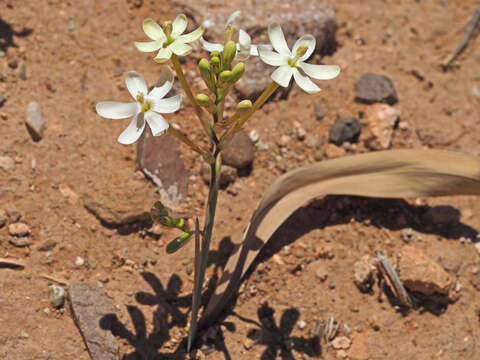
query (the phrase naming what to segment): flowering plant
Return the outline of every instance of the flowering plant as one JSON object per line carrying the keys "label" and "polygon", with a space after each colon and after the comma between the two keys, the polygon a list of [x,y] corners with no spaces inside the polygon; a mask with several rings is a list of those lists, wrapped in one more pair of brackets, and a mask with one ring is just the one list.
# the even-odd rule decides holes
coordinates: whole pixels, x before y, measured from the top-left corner
{"label": "flowering plant", "polygon": [[[146,82],[139,73],[131,71],[126,74],[126,85],[135,102],[128,103],[112,102],[101,102],[96,105],[98,115],[112,119],[133,118],[127,128],[120,134],[118,141],[123,144],[131,144],[138,140],[148,123],[154,136],[159,136],[167,131],[200,155],[210,164],[210,179],[204,226],[201,230],[197,219],[195,223],[195,229],[191,229],[185,219],[177,219],[170,216],[167,208],[157,201],[151,213],[153,220],[166,226],[180,229],[183,233],[167,245],[167,252],[174,252],[187,243],[189,239],[195,238],[195,248],[194,285],[191,323],[188,340],[188,351],[192,346],[195,338],[201,291],[204,280],[213,228],[218,194],[222,152],[236,133],[242,129],[251,117],[271,96],[279,86],[287,87],[292,77],[299,86],[308,93],[314,93],[321,90],[310,78],[325,80],[336,78],[340,71],[340,67],[332,65],[313,65],[305,62],[315,50],[315,38],[311,35],[303,35],[296,43],[290,52],[279,24],[272,24],[267,28],[271,44],[252,45],[250,36],[243,30],[237,30],[233,24],[240,12],[234,12],[227,22],[223,44],[211,43],[202,38],[204,27],[199,27],[191,33],[183,34],[187,26],[187,17],[181,13],[174,21],[165,21],[160,25],[152,19],[143,20],[143,31],[152,40],[148,42],[135,42],[136,48],[142,52],[157,52],[154,58],[155,62],[164,63],[170,60],[186,95],[192,105],[209,141],[209,147],[204,147],[194,143],[187,135],[172,127],[162,115],[177,111],[181,107],[182,95],[164,98],[173,86],[174,77],[171,69],[168,65],[162,64],[160,85],[148,92]],[[278,67],[271,75],[272,81],[253,104],[248,98],[239,102],[234,114],[226,119],[224,114],[225,99],[234,84],[244,75],[246,66],[244,62],[248,57],[257,55],[267,64]],[[179,56],[185,56],[191,53],[192,48],[188,43],[199,40],[204,49],[210,52],[209,59],[203,57],[198,64],[199,72],[211,94],[200,93],[194,96],[182,70]]]}

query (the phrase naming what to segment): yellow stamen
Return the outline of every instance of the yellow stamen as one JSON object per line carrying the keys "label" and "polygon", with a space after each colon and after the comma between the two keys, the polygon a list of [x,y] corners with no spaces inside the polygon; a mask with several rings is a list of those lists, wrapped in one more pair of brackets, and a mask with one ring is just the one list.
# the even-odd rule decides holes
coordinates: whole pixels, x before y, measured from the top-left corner
{"label": "yellow stamen", "polygon": [[303,44],[299,46],[296,52],[295,57],[288,60],[288,64],[292,67],[296,67],[297,61],[303,56],[304,56],[308,49],[308,46],[304,44]]}

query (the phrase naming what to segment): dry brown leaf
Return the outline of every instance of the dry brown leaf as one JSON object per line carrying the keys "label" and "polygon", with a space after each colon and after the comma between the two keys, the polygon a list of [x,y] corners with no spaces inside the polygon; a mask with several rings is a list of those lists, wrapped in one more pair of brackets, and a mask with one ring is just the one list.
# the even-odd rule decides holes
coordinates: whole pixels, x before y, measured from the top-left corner
{"label": "dry brown leaf", "polygon": [[273,234],[290,215],[316,197],[327,195],[352,195],[370,197],[393,198],[424,197],[452,195],[480,195],[480,159],[472,156],[451,152],[436,150],[391,150],[351,156],[325,161],[302,167],[283,175],[268,189],[256,210],[244,234],[242,242],[236,245],[225,267],[224,272],[201,320],[201,326],[214,321],[230,298],[236,293],[241,279],[257,255]]}

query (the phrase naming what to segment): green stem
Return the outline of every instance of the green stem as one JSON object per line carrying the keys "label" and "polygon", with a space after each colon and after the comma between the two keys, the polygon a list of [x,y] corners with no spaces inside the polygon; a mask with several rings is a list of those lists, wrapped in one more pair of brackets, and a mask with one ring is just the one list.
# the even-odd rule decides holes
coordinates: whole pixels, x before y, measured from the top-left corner
{"label": "green stem", "polygon": [[218,196],[219,181],[219,176],[221,165],[221,160],[220,153],[217,149],[215,153],[215,162],[211,164],[211,179],[209,189],[208,201],[206,211],[200,259],[197,259],[198,254],[196,250],[196,254],[195,279],[192,303],[192,314],[190,330],[188,336],[187,351],[190,351],[195,339],[198,321],[198,311],[201,304],[201,298],[203,285],[208,259],[209,252]]}
{"label": "green stem", "polygon": [[169,133],[188,146],[194,151],[198,153],[203,156],[203,157],[206,161],[211,162],[213,161],[212,155],[206,150],[203,149],[199,146],[194,143],[184,134],[177,130],[172,126],[169,126],[168,131]]}
{"label": "green stem", "polygon": [[214,141],[215,137],[216,137],[214,133],[213,129],[206,115],[195,99],[188,83],[183,72],[180,62],[177,55],[172,54],[172,62],[178,78],[185,92],[193,107],[195,112],[201,123],[205,131],[211,140]]}

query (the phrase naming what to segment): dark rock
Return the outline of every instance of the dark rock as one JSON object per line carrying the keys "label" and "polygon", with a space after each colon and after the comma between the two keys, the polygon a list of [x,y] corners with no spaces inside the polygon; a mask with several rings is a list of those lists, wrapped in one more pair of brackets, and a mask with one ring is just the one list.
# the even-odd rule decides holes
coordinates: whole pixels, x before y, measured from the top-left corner
{"label": "dark rock", "polygon": [[13,59],[8,62],[8,66],[12,69],[16,69],[18,66],[18,61],[15,59]]}
{"label": "dark rock", "polygon": [[158,186],[160,197],[165,206],[172,208],[178,207],[186,198],[187,194],[188,178],[188,174],[183,161],[180,155],[180,146],[176,139],[168,133],[161,136],[153,136],[150,130],[144,132],[144,135],[138,143],[137,160],[138,165],[143,172]]}
{"label": "dark rock", "polygon": [[[316,53],[327,54],[335,47],[335,35],[338,25],[334,10],[329,3],[305,0],[297,0],[293,2],[286,2],[282,0],[259,1],[247,0],[242,3],[243,9],[255,9],[254,13],[245,11],[235,20],[235,26],[247,32],[252,38],[252,44],[268,44],[267,25],[275,21],[281,25],[288,44],[291,48],[297,39],[303,35],[312,34],[316,40]],[[215,42],[223,42],[225,24],[229,16],[235,11],[239,9],[238,4],[229,2],[220,2],[216,0],[195,1],[187,0],[179,0],[175,2],[179,12],[191,14],[196,24],[205,26],[206,30],[204,35],[207,40]],[[263,63],[260,59],[254,57],[247,60],[247,72],[235,86],[240,98],[254,100],[270,83],[270,75],[275,69]],[[284,97],[288,96],[288,89],[281,88],[280,96]]]}
{"label": "dark rock", "polygon": [[339,118],[334,124],[330,130],[329,134],[329,138],[330,142],[340,147],[344,142],[348,142],[353,143],[357,141],[361,130],[360,124],[356,118],[352,117],[345,117],[343,118]]}
{"label": "dark rock", "polygon": [[0,107],[4,105],[3,104],[6,102],[6,98],[4,96],[0,95]]}
{"label": "dark rock", "polygon": [[357,94],[355,100],[362,103],[370,104],[378,102],[385,102],[391,105],[395,104],[398,100],[396,91],[392,82],[388,77],[381,75],[370,73],[366,73],[356,82],[356,88]]}
{"label": "dark rock", "polygon": [[72,311],[75,322],[81,333],[87,347],[90,356],[92,360],[116,360],[120,359],[119,348],[115,338],[112,333],[112,329],[115,318],[115,310],[111,301],[99,287],[95,284],[89,283],[75,283],[70,286],[69,293]]}
{"label": "dark rock", "polygon": [[326,112],[322,103],[321,102],[317,102],[314,106],[314,111],[316,120],[320,121],[321,120],[325,117],[326,113]]}
{"label": "dark rock", "polygon": [[40,107],[39,103],[35,102],[29,102],[26,113],[26,122],[27,128],[31,136],[34,141],[38,141],[42,139],[45,128],[45,123],[40,111]]}
{"label": "dark rock", "polygon": [[247,133],[243,129],[234,135],[231,141],[222,153],[222,159],[224,164],[231,166],[238,169],[243,168],[249,165],[253,162],[254,156],[254,145]]}
{"label": "dark rock", "polygon": [[5,211],[1,209],[0,210],[0,228],[1,228],[6,224],[7,220],[7,215]]}

